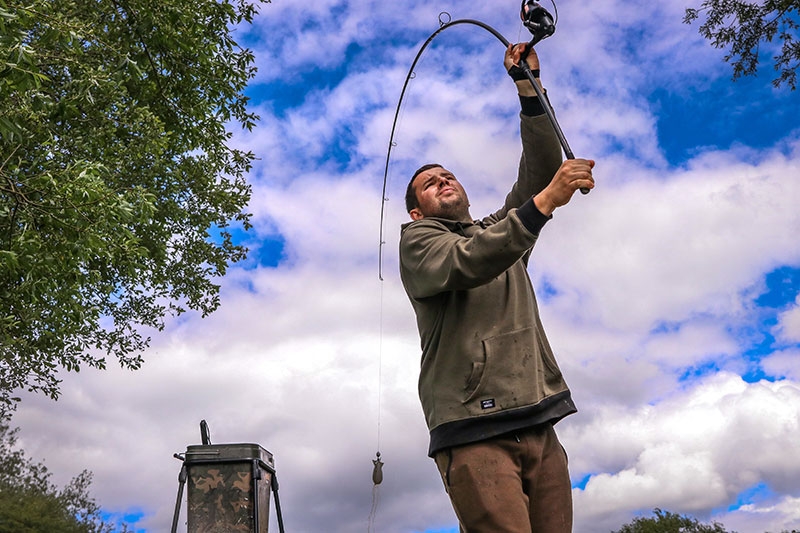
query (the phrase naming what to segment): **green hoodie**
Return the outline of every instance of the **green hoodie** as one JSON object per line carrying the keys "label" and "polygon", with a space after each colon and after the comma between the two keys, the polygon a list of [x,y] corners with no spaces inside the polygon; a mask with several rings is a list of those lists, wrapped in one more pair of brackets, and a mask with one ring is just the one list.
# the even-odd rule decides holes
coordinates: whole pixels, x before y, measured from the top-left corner
{"label": "green hoodie", "polygon": [[536,209],[531,198],[547,186],[561,163],[560,145],[546,116],[529,117],[523,114],[521,118],[522,153],[518,178],[501,209],[481,220],[468,223],[430,217],[402,225],[400,245],[400,268],[402,281],[416,314],[422,349],[419,394],[431,436],[429,456],[443,448],[477,441],[545,422],[553,423],[576,411],[568,388],[558,367],[542,326],[532,285],[527,270],[528,259],[541,229],[548,219]]}

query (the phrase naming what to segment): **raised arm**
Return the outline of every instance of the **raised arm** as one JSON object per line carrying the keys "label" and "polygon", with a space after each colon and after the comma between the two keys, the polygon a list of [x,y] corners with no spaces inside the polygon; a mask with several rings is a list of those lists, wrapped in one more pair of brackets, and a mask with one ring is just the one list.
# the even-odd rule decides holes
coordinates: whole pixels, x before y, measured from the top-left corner
{"label": "raised arm", "polygon": [[[504,65],[516,85],[521,105],[520,118],[520,131],[522,146],[522,153],[518,169],[518,177],[506,198],[502,208],[486,219],[487,223],[495,222],[505,217],[510,209],[517,208],[544,189],[549,184],[562,161],[562,152],[557,136],[544,112],[544,106],[549,102],[541,102],[524,72],[517,65],[527,46],[527,42],[509,46],[504,55]],[[531,49],[525,59],[541,88],[539,59],[535,50]]]}

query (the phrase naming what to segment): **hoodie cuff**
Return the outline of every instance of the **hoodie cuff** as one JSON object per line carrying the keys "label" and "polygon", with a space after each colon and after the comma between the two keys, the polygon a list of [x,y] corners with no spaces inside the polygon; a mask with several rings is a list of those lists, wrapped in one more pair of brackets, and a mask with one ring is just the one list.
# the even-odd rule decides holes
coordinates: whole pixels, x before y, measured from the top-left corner
{"label": "hoodie cuff", "polygon": [[538,235],[546,222],[552,219],[552,215],[548,216],[545,215],[540,212],[535,205],[532,198],[530,198],[521,206],[517,210],[517,214],[523,224],[530,233],[534,235]]}

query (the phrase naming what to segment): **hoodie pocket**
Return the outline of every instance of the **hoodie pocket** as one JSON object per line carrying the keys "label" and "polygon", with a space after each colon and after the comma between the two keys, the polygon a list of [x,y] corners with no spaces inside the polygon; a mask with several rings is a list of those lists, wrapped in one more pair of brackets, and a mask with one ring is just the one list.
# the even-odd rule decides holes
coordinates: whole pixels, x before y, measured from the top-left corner
{"label": "hoodie pocket", "polygon": [[534,403],[540,399],[541,389],[541,381],[544,377],[543,360],[541,346],[537,339],[533,327],[518,330],[483,340],[484,361],[473,362],[471,373],[467,381],[463,403],[472,414],[484,414],[502,409]]}

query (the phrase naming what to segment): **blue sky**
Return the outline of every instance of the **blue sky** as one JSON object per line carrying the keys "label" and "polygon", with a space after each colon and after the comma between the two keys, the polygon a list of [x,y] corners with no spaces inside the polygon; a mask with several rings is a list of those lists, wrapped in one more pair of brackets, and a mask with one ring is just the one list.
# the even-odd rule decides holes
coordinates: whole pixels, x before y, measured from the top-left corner
{"label": "blue sky", "polygon": [[[374,530],[389,533],[455,532],[456,522],[432,462],[426,457],[427,434],[416,394],[419,348],[413,313],[397,276],[397,247],[406,179],[417,166],[434,159],[454,171],[468,189],[475,217],[496,207],[512,184],[519,155],[517,102],[514,86],[502,69],[503,49],[495,38],[476,26],[455,27],[441,34],[421,59],[401,110],[389,174],[383,283],[377,279],[382,178],[392,121],[405,76],[419,47],[438,26],[438,13],[484,21],[514,42],[529,39],[517,18],[517,3],[331,1],[319,4],[272,0],[239,39],[255,51],[259,72],[247,91],[261,120],[253,133],[234,130],[234,142],[259,156],[251,174],[253,230],[236,236],[252,248],[249,259],[231,269],[223,282],[221,309],[207,319],[186,315],[155,336],[143,369],[132,373],[115,368],[64,375],[63,397],[57,402],[27,396],[15,417],[24,450],[44,462],[62,484],[85,467],[94,472],[93,493],[110,514],[132,518],[141,532],[167,531],[171,522],[180,464],[171,455],[199,442],[198,421],[208,420],[214,442],[256,442],[274,453],[287,529],[295,533],[364,531],[372,502],[371,460],[379,448],[385,463]],[[590,3],[562,0],[556,34],[539,45],[543,83],[575,155],[595,159],[596,190],[560,209],[544,229],[529,264],[545,327],[580,411],[556,426],[570,457],[577,533],[606,532],[657,508],[719,522],[740,533],[778,531],[800,526],[800,168],[800,92],[773,88],[771,67],[764,63],[758,76],[733,82],[724,57],[681,20],[688,3],[603,0]]]}

